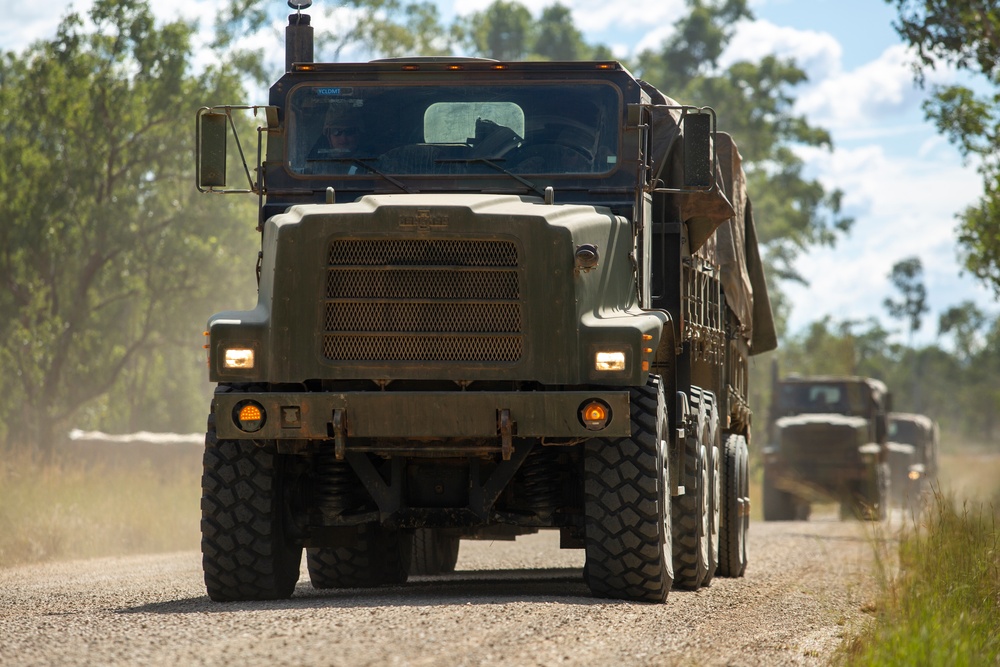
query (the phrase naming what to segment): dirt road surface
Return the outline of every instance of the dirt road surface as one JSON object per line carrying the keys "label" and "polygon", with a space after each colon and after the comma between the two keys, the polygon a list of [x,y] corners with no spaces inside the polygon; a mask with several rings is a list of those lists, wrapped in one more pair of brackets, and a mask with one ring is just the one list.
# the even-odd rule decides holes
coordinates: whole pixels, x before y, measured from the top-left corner
{"label": "dirt road surface", "polygon": [[557,533],[548,532],[510,542],[463,542],[456,574],[440,577],[415,577],[403,587],[320,592],[311,588],[305,571],[293,598],[288,601],[220,604],[209,601],[204,592],[199,553],[189,552],[25,566],[0,570],[0,665],[35,665],[238,665],[242,666],[313,665],[615,665],[824,665],[849,631],[866,621],[877,592],[873,575],[873,537],[868,525],[820,516],[808,522],[753,523],[750,533],[750,565],[744,579],[718,579],[700,592],[672,591],[665,605],[647,605],[591,598],[582,580],[582,551],[559,551]]}

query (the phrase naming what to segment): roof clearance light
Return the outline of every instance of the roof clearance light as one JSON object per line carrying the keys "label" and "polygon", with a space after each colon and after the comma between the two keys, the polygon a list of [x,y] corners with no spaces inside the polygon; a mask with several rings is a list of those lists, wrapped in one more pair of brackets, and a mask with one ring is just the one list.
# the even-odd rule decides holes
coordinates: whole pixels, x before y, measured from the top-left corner
{"label": "roof clearance light", "polygon": [[402,68],[403,71],[416,71],[420,70],[420,66],[418,65],[414,65],[410,64],[412,65],[403,65]]}
{"label": "roof clearance light", "polygon": [[455,64],[451,64],[453,65],[448,65],[448,69],[453,71],[462,70],[465,68],[461,65]]}
{"label": "roof clearance light", "polygon": [[234,416],[236,425],[245,432],[252,433],[260,430],[266,421],[266,416],[263,407],[255,401],[249,400],[239,402],[234,408]]}
{"label": "roof clearance light", "polygon": [[254,352],[252,349],[240,348],[225,349],[223,365],[225,369],[236,369],[245,370],[254,368]]}
{"label": "roof clearance light", "polygon": [[509,68],[508,65],[504,64],[497,64],[490,66],[495,70],[505,70]]}
{"label": "roof clearance light", "polygon": [[597,352],[595,356],[595,370],[608,372],[625,371],[625,353],[620,351],[616,352]]}
{"label": "roof clearance light", "polygon": [[609,406],[601,400],[596,399],[593,399],[583,404],[580,409],[580,418],[584,426],[589,430],[595,431],[604,429],[610,421],[611,414]]}

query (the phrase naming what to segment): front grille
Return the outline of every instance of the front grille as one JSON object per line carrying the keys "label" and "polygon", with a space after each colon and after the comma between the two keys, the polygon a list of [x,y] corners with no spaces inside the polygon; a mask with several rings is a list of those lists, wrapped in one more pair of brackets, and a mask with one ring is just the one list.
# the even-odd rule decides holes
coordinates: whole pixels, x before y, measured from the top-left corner
{"label": "front grille", "polygon": [[523,346],[523,326],[517,246],[509,241],[417,239],[342,239],[331,243],[324,301],[325,310],[324,357],[335,361],[394,361],[515,362],[521,358]]}
{"label": "front grille", "polygon": [[832,426],[813,426],[792,429],[784,434],[782,449],[789,461],[801,465],[833,466],[849,464],[859,460],[854,430],[837,428]]}

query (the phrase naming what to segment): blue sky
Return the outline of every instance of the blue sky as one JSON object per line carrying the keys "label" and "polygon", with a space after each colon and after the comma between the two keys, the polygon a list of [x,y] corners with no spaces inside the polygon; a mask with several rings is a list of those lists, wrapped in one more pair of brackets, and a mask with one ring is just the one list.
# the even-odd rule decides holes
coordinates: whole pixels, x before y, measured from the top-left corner
{"label": "blue sky", "polygon": [[[894,262],[915,255],[922,259],[931,308],[917,340],[933,340],[940,312],[969,298],[993,315],[999,310],[990,292],[968,276],[962,276],[954,240],[955,214],[977,201],[982,188],[978,173],[924,120],[920,106],[924,94],[913,85],[908,55],[891,25],[896,15],[883,0],[750,0],[756,20],[738,25],[723,64],[742,59],[756,60],[768,52],[794,58],[810,78],[798,91],[797,111],[833,135],[834,151],[801,150],[811,175],[828,187],[844,190],[846,213],[856,219],[852,234],[832,248],[815,249],[800,259],[796,268],[810,281],[809,286],[788,286],[793,305],[790,329],[794,332],[826,314],[838,320],[880,317],[890,329],[902,326],[886,318],[883,300],[893,293],[887,277]],[[632,0],[627,3],[609,3],[604,0],[563,0],[589,42],[607,44],[622,58],[646,47],[654,47],[670,34],[672,22],[684,13],[684,0]],[[70,0],[49,0],[42,9],[19,0],[0,0],[0,49],[18,50],[34,39],[51,37]],[[160,18],[200,18],[204,28],[210,28],[213,4],[205,0],[151,0]],[[492,0],[441,0],[438,5],[444,18],[484,9]],[[273,36],[256,37],[263,44],[278,37],[284,20],[284,1],[274,0],[278,18]],[[314,24],[318,24],[325,0],[314,0]],[[931,80],[944,82],[952,79],[949,72],[939,72]],[[526,3],[536,16],[546,3]],[[73,0],[74,8],[84,10],[91,0]],[[725,109],[719,109],[720,123],[724,124]]]}

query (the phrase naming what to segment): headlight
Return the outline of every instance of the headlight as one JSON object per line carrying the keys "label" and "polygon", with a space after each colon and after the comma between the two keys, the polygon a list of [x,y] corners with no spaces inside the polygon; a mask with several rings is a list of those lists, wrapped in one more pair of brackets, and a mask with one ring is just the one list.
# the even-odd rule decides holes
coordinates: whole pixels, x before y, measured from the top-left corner
{"label": "headlight", "polygon": [[240,348],[225,349],[223,365],[225,369],[254,369],[254,352],[252,349]]}
{"label": "headlight", "polygon": [[595,370],[600,371],[625,371],[625,353],[620,351],[614,352],[602,352],[598,351],[595,356]]}

